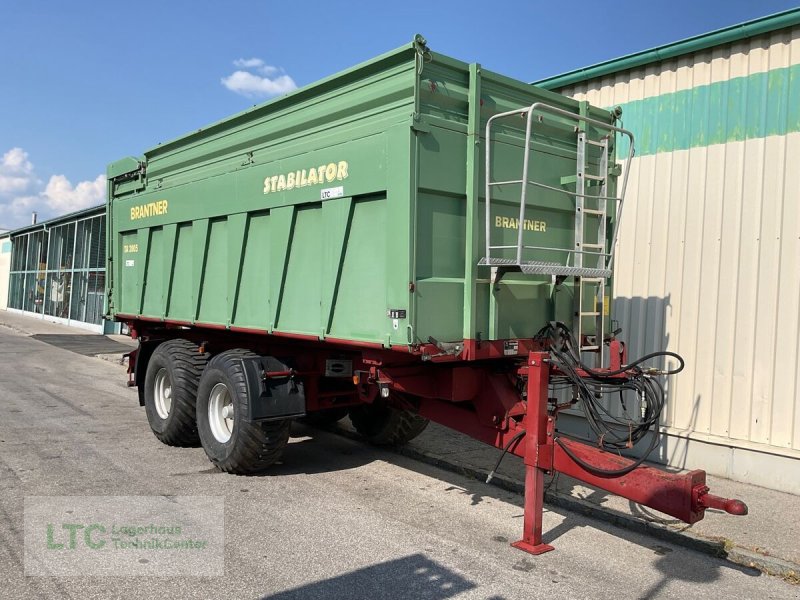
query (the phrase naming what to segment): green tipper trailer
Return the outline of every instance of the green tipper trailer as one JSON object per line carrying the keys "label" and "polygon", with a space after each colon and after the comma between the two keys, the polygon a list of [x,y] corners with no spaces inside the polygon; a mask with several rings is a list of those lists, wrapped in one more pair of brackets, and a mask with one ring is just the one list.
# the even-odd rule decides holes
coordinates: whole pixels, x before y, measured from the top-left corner
{"label": "green tipper trailer", "polygon": [[[488,116],[540,102],[611,124],[610,113],[428,51],[419,39],[409,46],[150,150],[142,158],[126,158],[109,166],[109,311],[118,318],[162,321],[373,343],[391,347],[425,344],[431,338],[445,342],[530,338],[549,320],[571,321],[572,280],[555,289],[550,275],[507,274],[491,294],[490,269],[477,266],[485,255],[484,148],[481,139]],[[534,122],[530,179],[565,190],[575,190],[577,121],[542,112],[543,120]],[[525,245],[572,249],[575,224],[574,198],[546,188],[529,198],[521,224]],[[521,179],[525,119],[499,121],[494,142],[494,179]],[[490,226],[493,244],[516,244],[519,223],[520,185],[495,186]],[[523,258],[567,263],[566,253],[528,251]],[[513,257],[514,249],[497,252],[500,257]],[[613,174],[613,141],[608,163]]]}
{"label": "green tipper trailer", "polygon": [[[108,166],[108,311],[142,342],[131,358],[131,385],[137,385],[153,431],[165,444],[200,444],[221,470],[244,473],[264,470],[282,454],[293,417],[332,422],[348,414],[355,428],[374,443],[401,443],[419,434],[431,418],[522,456],[530,456],[518,439],[547,412],[547,387],[529,373],[532,355],[569,346],[571,355],[603,357],[605,345],[618,381],[638,381],[639,375],[624,370],[624,347],[608,332],[612,252],[625,178],[615,160],[618,142],[633,156],[633,135],[615,125],[618,115],[432,52],[420,35],[413,43],[297,91]],[[652,411],[632,417],[627,432],[654,424]],[[612,446],[617,437],[600,434],[601,445]],[[551,460],[559,454],[551,439]]]}

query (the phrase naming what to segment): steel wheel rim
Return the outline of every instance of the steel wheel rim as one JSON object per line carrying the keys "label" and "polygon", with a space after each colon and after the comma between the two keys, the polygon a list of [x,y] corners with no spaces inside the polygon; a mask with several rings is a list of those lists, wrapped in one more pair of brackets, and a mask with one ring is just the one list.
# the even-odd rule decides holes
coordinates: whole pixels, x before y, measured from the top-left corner
{"label": "steel wheel rim", "polygon": [[154,401],[156,412],[161,419],[167,419],[170,413],[172,405],[172,386],[170,377],[166,368],[161,368],[156,375],[154,385]]}
{"label": "steel wheel rim", "polygon": [[208,410],[209,423],[212,434],[217,441],[221,443],[225,443],[229,441],[231,437],[234,423],[233,414],[233,400],[227,385],[223,383],[218,383],[212,389],[209,397]]}

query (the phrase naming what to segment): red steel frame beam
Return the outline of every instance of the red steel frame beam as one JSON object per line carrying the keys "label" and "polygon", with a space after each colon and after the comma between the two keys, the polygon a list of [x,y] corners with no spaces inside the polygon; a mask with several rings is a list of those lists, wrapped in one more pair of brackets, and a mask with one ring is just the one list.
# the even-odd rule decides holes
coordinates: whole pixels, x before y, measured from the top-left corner
{"label": "red steel frame beam", "polygon": [[[525,419],[526,441],[524,451],[525,477],[524,523],[523,538],[511,545],[533,554],[541,554],[554,548],[542,541],[542,526],[545,473],[557,471],[692,524],[702,519],[706,508],[717,508],[736,515],[748,514],[746,505],[738,500],[721,498],[708,493],[705,471],[696,470],[683,474],[676,474],[641,465],[620,476],[605,475],[601,472],[629,468],[635,461],[571,440],[560,439],[555,443],[555,416],[548,413],[549,354],[541,352],[531,352],[528,357],[527,412]],[[593,467],[592,471],[587,470],[570,456],[567,450],[583,462]]]}
{"label": "red steel frame beam", "polygon": [[[602,472],[628,469],[634,461],[580,442],[559,437],[555,429],[556,410],[548,412],[548,393],[551,370],[548,353],[525,344],[528,353],[525,365],[511,370],[497,371],[491,366],[460,361],[454,356],[444,363],[420,364],[412,356],[385,349],[355,348],[366,370],[359,371],[369,394],[358,393],[361,402],[373,402],[379,385],[388,386],[402,397],[413,398],[415,406],[423,416],[497,448],[504,448],[523,459],[525,466],[525,485],[523,537],[511,545],[532,554],[539,554],[552,550],[552,546],[542,541],[542,529],[545,474],[558,471],[594,486],[690,523],[703,519],[705,508],[715,508],[739,515],[748,513],[746,505],[740,501],[713,496],[705,484],[705,472],[700,470],[678,475],[640,464],[620,477]],[[613,341],[610,347],[611,371],[617,371],[627,362],[624,344]],[[522,401],[510,377],[515,374],[527,380],[526,401]],[[138,326],[146,332],[148,328],[144,319],[130,323],[135,338]],[[233,332],[252,341],[265,339],[248,331]],[[320,340],[308,340],[320,357],[325,353]],[[195,337],[211,338],[210,331],[193,327]],[[515,445],[512,440],[523,432],[525,440]],[[230,344],[232,340],[227,335],[218,341]],[[477,350],[467,345],[474,359]],[[304,348],[303,355],[307,360],[310,348]],[[620,372],[618,376],[623,379],[628,374]],[[292,351],[287,344],[281,350]],[[383,362],[391,357],[391,365]],[[494,351],[494,346],[483,349]]]}
{"label": "red steel frame beam", "polygon": [[[596,447],[558,436],[555,427],[556,411],[548,412],[548,394],[550,373],[549,352],[529,352],[525,366],[519,369],[519,374],[527,378],[527,401],[521,405],[526,409],[520,414],[511,396],[517,392],[504,388],[488,375],[472,400],[472,407],[434,396],[435,385],[418,372],[388,369],[380,372],[393,389],[415,395],[419,400],[420,414],[497,448],[505,448],[520,431],[526,432],[523,442],[509,447],[508,451],[524,459],[525,469],[524,521],[522,538],[511,545],[532,554],[539,554],[552,550],[552,546],[542,541],[542,528],[545,474],[558,471],[594,486],[690,523],[703,519],[705,508],[717,508],[736,515],[747,514],[747,506],[740,501],[722,498],[709,494],[704,470],[697,470],[682,474],[671,473],[640,464],[621,476],[603,474],[602,471],[617,471],[632,467],[634,461]],[[498,404],[505,407],[506,415],[517,414],[521,419],[484,418],[497,410]],[[571,457],[570,453],[593,469],[587,470]]]}

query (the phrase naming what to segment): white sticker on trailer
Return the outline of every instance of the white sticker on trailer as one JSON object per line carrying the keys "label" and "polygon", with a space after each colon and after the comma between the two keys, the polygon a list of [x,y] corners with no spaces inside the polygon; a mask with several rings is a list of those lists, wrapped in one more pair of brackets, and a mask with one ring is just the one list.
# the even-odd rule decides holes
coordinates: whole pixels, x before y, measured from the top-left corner
{"label": "white sticker on trailer", "polygon": [[344,190],[342,185],[337,187],[321,189],[321,200],[342,197],[344,196]]}
{"label": "white sticker on trailer", "polygon": [[135,266],[135,260],[131,259],[127,259],[125,262],[125,267],[131,267]]}

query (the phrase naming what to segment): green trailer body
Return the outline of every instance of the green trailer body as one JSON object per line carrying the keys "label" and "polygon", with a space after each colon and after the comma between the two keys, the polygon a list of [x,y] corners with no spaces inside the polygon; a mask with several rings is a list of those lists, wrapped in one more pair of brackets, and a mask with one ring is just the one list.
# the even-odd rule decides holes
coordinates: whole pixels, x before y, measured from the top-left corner
{"label": "green trailer body", "polygon": [[[125,158],[108,166],[108,307],[111,318],[135,319],[397,347],[421,343],[530,338],[550,320],[572,321],[575,309],[573,279],[512,272],[493,282],[491,267],[478,265],[486,253],[485,122],[493,115],[539,102],[605,123],[614,122],[609,112],[429,51],[419,36],[413,43],[338,74],[151,149],[138,158]],[[529,179],[555,188],[529,187],[522,225],[524,245],[568,251],[525,250],[526,258],[563,262],[575,243],[576,200],[567,192],[576,190],[576,131],[581,130],[599,140],[607,131],[553,113],[533,118]],[[498,120],[492,135],[492,180],[521,179],[525,138],[525,118]],[[514,246],[520,226],[520,184],[493,186],[489,226],[493,244]],[[611,196],[617,177],[612,136],[607,164],[595,155],[587,156],[587,172],[606,166]],[[610,203],[604,248],[610,246],[616,203]],[[513,257],[515,249],[502,249],[497,256]],[[583,331],[591,331],[595,319],[588,318]],[[608,312],[608,285],[604,305],[596,310]]]}
{"label": "green trailer body", "polygon": [[[669,474],[641,464],[658,442],[658,424],[666,396],[657,371],[642,364],[665,354],[682,361],[673,353],[654,353],[629,363],[624,344],[606,331],[615,233],[625,182],[615,161],[615,135],[633,137],[613,124],[617,115],[431,52],[419,36],[413,43],[325,80],[108,167],[108,313],[129,325],[140,346],[128,355],[128,375],[156,437],[168,445],[200,445],[218,470],[238,474],[263,473],[282,457],[294,418],[328,425],[348,415],[353,428],[370,443],[394,446],[415,438],[431,420],[479,440],[523,459],[526,471],[522,539],[512,545],[535,555],[553,549],[542,540],[545,473],[561,473],[693,524],[708,507],[746,515],[744,503],[710,495],[703,470]],[[594,438],[583,444],[558,428],[557,417],[575,401],[582,408]],[[650,444],[636,461],[620,455],[645,438]],[[622,411],[606,422],[605,397],[621,400]],[[574,391],[570,403],[555,399],[561,389]],[[598,367],[583,362],[590,352]]]}

